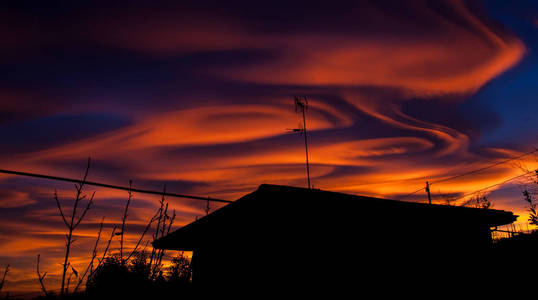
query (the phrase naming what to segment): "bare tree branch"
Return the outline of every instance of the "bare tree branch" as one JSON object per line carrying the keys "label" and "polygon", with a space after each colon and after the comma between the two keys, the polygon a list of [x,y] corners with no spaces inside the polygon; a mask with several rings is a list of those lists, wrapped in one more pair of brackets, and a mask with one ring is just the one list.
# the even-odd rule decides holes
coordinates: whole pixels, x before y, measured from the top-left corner
{"label": "bare tree branch", "polygon": [[[164,185],[163,188],[163,193],[161,198],[159,202],[160,205],[157,214],[159,215],[158,219],[153,236],[153,240],[156,240],[158,237],[161,224],[162,216],[164,208],[165,197],[166,189],[166,185]],[[156,261],[158,257],[158,253],[157,249],[153,248],[150,257],[150,266],[152,266],[154,262],[155,261]],[[151,269],[154,270],[154,268]]]}
{"label": "bare tree branch", "polygon": [[[111,234],[106,246],[103,252],[102,258],[100,260],[98,257],[98,264],[96,267],[96,268],[100,266],[104,260],[109,249],[113,238],[115,236],[115,232],[118,226],[114,225],[113,229],[111,232]],[[90,273],[90,277],[92,273],[93,275],[93,269]]]}
{"label": "bare tree branch", "polygon": [[63,221],[66,226],[70,226],[69,225],[61,207],[58,197],[57,192],[57,190],[55,190],[54,193],[54,198],[56,202],[58,208]]}
{"label": "bare tree branch", "polygon": [[[84,175],[79,184],[75,184],[76,192],[70,219],[68,221],[63,213],[61,206],[57,200],[57,204],[61,213],[65,223],[68,230],[66,236],[65,253],[63,266],[61,283],[60,296],[62,297],[68,293],[68,288],[65,287],[66,283],[66,276],[70,265],[69,258],[71,247],[75,240],[73,237],[73,232],[83,219],[90,208],[93,202],[94,197],[95,193],[93,193],[91,198],[88,202],[86,206],[79,217],[77,217],[77,209],[80,203],[86,196],[82,194],[83,190],[90,168],[91,158],[88,158],[88,163]],[[67,279],[67,283],[69,286],[72,274]]]}
{"label": "bare tree branch", "polygon": [[120,261],[122,264],[124,263],[123,258],[123,246],[124,238],[125,224],[128,214],[128,209],[133,196],[132,191],[132,182],[130,179],[129,181],[128,200],[125,207],[122,219],[122,223],[120,235]]}
{"label": "bare tree branch", "polygon": [[[159,233],[161,238],[162,237],[169,232],[175,219],[176,215],[174,210],[172,218],[168,215],[168,211],[169,203],[165,203],[165,198],[163,192],[163,196],[160,202],[160,208],[159,210],[160,214],[159,222],[157,225],[156,231],[154,235],[154,239],[159,238]],[[152,278],[156,277],[159,270],[162,265],[162,260],[166,251],[162,249],[155,250],[155,247],[152,252],[152,256],[150,259],[150,267],[152,264],[152,270],[151,274]]]}
{"label": "bare tree branch", "polygon": [[5,283],[5,279],[9,271],[9,269],[10,265],[8,264],[5,269],[2,279],[0,282],[0,291],[1,291]]}
{"label": "bare tree branch", "polygon": [[167,236],[170,233],[171,229],[172,226],[176,217],[176,212],[174,208],[172,218],[170,220],[169,227],[168,225]]}
{"label": "bare tree branch", "polygon": [[[168,203],[166,203],[164,213],[164,218],[161,231],[161,237],[164,237],[166,226],[167,228],[166,220],[170,220],[170,223],[174,222],[172,221],[168,214]],[[165,253],[165,250],[163,249],[159,249],[158,254],[158,258],[154,267],[155,270],[153,275],[155,276],[158,269],[161,265],[162,263],[162,259]]]}
{"label": "bare tree branch", "polygon": [[146,249],[150,241],[151,240],[147,240],[144,246],[141,251],[142,252],[144,252]]}
{"label": "bare tree branch", "polygon": [[131,252],[128,256],[125,261],[126,264],[129,260],[135,253],[144,237],[147,232],[151,226],[152,224],[156,219],[155,215],[154,217],[151,218],[144,230],[140,237],[135,246]]}
{"label": "bare tree branch", "polygon": [[101,236],[103,225],[105,217],[103,217],[99,225],[99,229],[96,240],[92,252],[92,256],[86,268],[83,273],[79,278],[77,273],[78,280],[77,284],[72,292],[76,293],[78,289],[81,285],[86,277],[86,276],[91,269],[93,269],[93,265],[94,261],[97,256],[97,250],[98,246]]}
{"label": "bare tree branch", "polygon": [[75,223],[74,228],[76,228],[78,226],[85,216],[87,212],[91,207],[91,206],[93,203],[94,198],[95,194],[95,192],[93,192],[91,197],[88,202],[87,205],[83,211],[77,222]]}
{"label": "bare tree branch", "polygon": [[91,158],[89,157],[88,156],[88,160],[86,169],[83,179],[82,179],[80,184],[79,187],[81,188],[79,188],[81,191],[86,181],[89,171],[91,162]]}
{"label": "bare tree branch", "polygon": [[73,276],[73,273],[70,273],[67,279],[67,281],[65,289],[64,296],[68,297],[67,296],[69,295],[69,288],[72,276]]}
{"label": "bare tree branch", "polygon": [[45,277],[47,274],[46,272],[41,275],[39,265],[40,267],[40,254],[38,254],[37,257],[37,273],[39,282],[42,290],[46,298],[49,295],[46,289],[43,281]]}
{"label": "bare tree branch", "polygon": [[162,223],[161,233],[161,237],[163,237],[165,232],[166,226],[166,220],[168,220],[170,218],[168,214],[168,203],[166,203],[164,213],[164,219]]}
{"label": "bare tree branch", "polygon": [[534,200],[532,195],[526,190],[524,190],[523,192],[524,200],[529,203],[528,204],[529,208],[528,207],[529,214],[529,218],[528,220],[530,225],[538,225],[538,218],[537,207],[538,203]]}

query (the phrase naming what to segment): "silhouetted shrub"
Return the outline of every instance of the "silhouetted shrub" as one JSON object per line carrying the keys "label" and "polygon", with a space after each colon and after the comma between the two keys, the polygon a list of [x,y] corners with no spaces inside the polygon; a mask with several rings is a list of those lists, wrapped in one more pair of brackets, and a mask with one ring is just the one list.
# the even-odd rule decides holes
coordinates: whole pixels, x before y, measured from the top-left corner
{"label": "silhouetted shrub", "polygon": [[493,208],[493,206],[491,202],[485,194],[479,194],[474,196],[464,203],[463,206],[471,207],[475,208],[488,209]]}
{"label": "silhouetted shrub", "polygon": [[148,261],[148,254],[144,251],[136,252],[133,259],[129,261],[128,267],[129,275],[138,283],[143,283],[151,282],[151,277],[152,271],[151,266]]}
{"label": "silhouetted shrub", "polygon": [[90,296],[100,297],[101,296],[112,296],[121,295],[121,290],[125,290],[129,282],[129,271],[126,265],[122,264],[119,257],[115,256],[110,256],[105,258],[105,260],[94,272],[88,279],[86,283],[86,293]]}
{"label": "silhouetted shrub", "polygon": [[99,266],[88,280],[86,286],[87,295],[93,297],[131,297],[136,296],[136,297],[149,295],[152,289],[152,282],[149,276],[149,268],[144,260],[148,256],[142,252],[137,254],[129,264],[122,263],[121,259],[117,256],[107,257],[103,263]]}
{"label": "silhouetted shrub", "polygon": [[529,209],[528,207],[529,214],[529,218],[528,220],[529,224],[534,225],[538,225],[538,218],[537,207],[538,203],[535,200],[533,196],[528,190],[524,190],[523,192],[524,200],[528,203]]}
{"label": "silhouetted shrub", "polygon": [[144,251],[134,253],[132,260],[123,264],[119,256],[109,256],[105,260],[88,279],[86,287],[86,292],[89,297],[94,298],[100,298],[119,297],[123,298],[162,297],[172,295],[175,297],[189,298],[191,285],[190,280],[191,272],[189,260],[181,254],[172,259],[172,265],[168,268],[169,272],[169,276],[164,276],[161,270],[155,277],[148,254]]}
{"label": "silhouetted shrub", "polygon": [[178,255],[173,258],[171,262],[171,266],[168,268],[169,274],[167,278],[168,282],[175,284],[179,284],[184,285],[190,284],[191,280],[192,271],[191,266],[189,259],[185,257],[183,253],[179,253]]}

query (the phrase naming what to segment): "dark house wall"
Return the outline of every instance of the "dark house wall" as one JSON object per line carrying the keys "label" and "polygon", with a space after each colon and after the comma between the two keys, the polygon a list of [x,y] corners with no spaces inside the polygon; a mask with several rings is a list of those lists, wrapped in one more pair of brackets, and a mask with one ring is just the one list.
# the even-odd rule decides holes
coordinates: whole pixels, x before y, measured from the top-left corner
{"label": "dark house wall", "polygon": [[193,283],[205,291],[220,289],[235,290],[247,286],[266,291],[291,287],[295,290],[330,287],[335,288],[364,287],[387,280],[411,283],[438,280],[450,280],[454,274],[471,276],[476,270],[484,271],[484,264],[490,259],[491,239],[489,227],[513,222],[516,218],[509,212],[403,202],[297,188],[262,185],[258,190],[176,231],[153,244],[159,248],[193,251]]}
{"label": "dark house wall", "polygon": [[[374,227],[367,219],[363,221],[348,219],[354,226],[345,222],[332,222],[313,231],[293,230],[304,226],[283,226],[251,227],[219,230],[198,249],[194,249],[193,266],[193,282],[205,290],[216,287],[233,289],[244,285],[266,288],[288,286],[317,286],[321,287],[361,283],[368,285],[368,280],[376,281],[389,278],[405,280],[409,272],[413,272],[415,278],[443,277],[456,272],[461,273],[462,268],[469,269],[473,264],[477,268],[488,259],[484,254],[489,250],[491,243],[489,227],[476,224],[447,225],[444,221],[425,225],[424,220],[404,223],[400,220]],[[366,282],[363,276],[368,276]]]}

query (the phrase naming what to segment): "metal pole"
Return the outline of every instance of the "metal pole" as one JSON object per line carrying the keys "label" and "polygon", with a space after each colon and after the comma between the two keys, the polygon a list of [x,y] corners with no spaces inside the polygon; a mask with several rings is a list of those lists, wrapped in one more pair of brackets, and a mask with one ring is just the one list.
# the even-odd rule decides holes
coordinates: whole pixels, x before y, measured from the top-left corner
{"label": "metal pole", "polygon": [[305,113],[305,109],[304,107],[302,108],[303,120],[305,145],[306,159],[307,178],[308,184],[308,188],[311,189],[311,185],[309,171],[309,159],[308,155],[307,136],[306,120]]}
{"label": "metal pole", "polygon": [[431,206],[431,197],[430,190],[430,186],[428,181],[426,181],[426,190],[428,197],[428,202]]}

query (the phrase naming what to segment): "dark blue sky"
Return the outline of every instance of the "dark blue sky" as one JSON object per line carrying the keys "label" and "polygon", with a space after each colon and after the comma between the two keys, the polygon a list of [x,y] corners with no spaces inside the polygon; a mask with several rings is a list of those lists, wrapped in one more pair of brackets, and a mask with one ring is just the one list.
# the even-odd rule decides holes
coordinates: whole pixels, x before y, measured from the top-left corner
{"label": "dark blue sky", "polygon": [[476,95],[467,102],[476,103],[487,107],[499,117],[499,124],[495,127],[485,131],[481,140],[484,144],[493,143],[501,144],[506,143],[517,145],[530,143],[535,145],[538,141],[538,118],[534,112],[538,109],[538,101],[534,95],[538,95],[538,56],[536,51],[538,47],[538,41],[537,37],[538,27],[536,12],[538,11],[538,3],[531,1],[523,1],[516,5],[505,1],[488,1],[488,13],[496,20],[500,22],[522,40],[527,49],[526,57],[517,65],[489,83]]}

